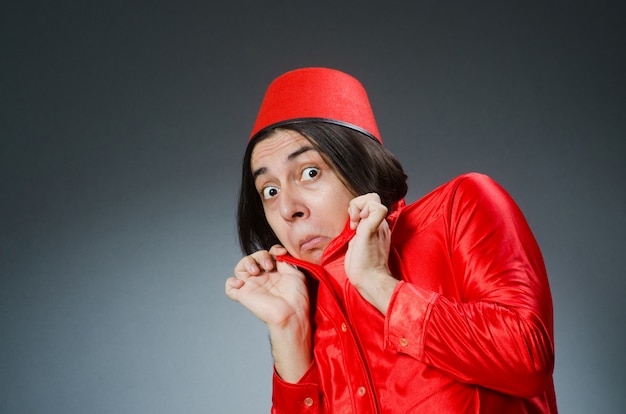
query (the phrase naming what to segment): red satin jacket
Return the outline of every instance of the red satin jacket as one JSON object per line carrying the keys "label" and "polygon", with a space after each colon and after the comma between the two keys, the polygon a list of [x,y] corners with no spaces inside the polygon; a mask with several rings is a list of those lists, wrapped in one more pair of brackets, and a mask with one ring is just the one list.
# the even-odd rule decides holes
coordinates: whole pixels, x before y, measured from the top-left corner
{"label": "red satin jacket", "polygon": [[285,383],[274,373],[272,414],[317,413],[557,413],[552,376],[554,361],[552,300],[542,256],[532,233],[517,205],[499,185],[484,175],[470,173],[459,177],[443,185],[410,206],[399,203],[387,217],[392,232],[389,268],[400,281],[393,294],[386,317],[366,301],[346,278],[344,260],[348,242],[355,233],[348,227],[327,247],[319,267],[285,255],[278,259],[298,266],[309,275],[312,312],[314,362],[297,384]]}

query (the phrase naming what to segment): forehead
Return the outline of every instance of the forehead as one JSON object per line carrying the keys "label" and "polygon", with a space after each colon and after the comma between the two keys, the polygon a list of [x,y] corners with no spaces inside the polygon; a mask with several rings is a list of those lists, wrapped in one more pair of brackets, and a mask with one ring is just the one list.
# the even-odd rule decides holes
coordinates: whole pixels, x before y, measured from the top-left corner
{"label": "forehead", "polygon": [[251,153],[251,164],[252,170],[262,167],[269,167],[273,164],[286,161],[288,156],[293,153],[304,147],[311,147],[311,143],[302,135],[296,131],[279,129],[275,131],[270,135],[256,144]]}

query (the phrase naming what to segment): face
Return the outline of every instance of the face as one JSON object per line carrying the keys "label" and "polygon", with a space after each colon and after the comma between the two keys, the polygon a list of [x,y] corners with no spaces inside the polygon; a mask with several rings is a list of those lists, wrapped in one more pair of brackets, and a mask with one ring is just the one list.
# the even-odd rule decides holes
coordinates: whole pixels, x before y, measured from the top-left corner
{"label": "face", "polygon": [[255,145],[251,155],[251,166],[256,188],[262,201],[266,218],[278,238],[291,255],[300,259],[319,264],[324,250],[333,238],[341,233],[348,221],[348,206],[354,196],[306,138],[297,132],[279,129]]}

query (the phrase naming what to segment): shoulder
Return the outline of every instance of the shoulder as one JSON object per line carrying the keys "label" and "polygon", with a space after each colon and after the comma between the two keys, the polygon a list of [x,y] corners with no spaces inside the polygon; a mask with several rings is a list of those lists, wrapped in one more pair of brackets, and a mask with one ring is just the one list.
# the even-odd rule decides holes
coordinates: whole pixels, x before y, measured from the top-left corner
{"label": "shoulder", "polygon": [[434,211],[452,202],[458,197],[470,197],[474,196],[479,197],[487,195],[494,192],[505,192],[503,188],[493,179],[488,175],[476,172],[468,172],[460,175],[437,187],[421,198],[405,208],[407,210],[416,209],[420,210],[426,208]]}
{"label": "shoulder", "polygon": [[465,190],[473,190],[477,192],[481,192],[493,190],[504,191],[501,185],[488,175],[476,172],[469,172],[461,175],[450,181],[450,183],[454,183],[454,186]]}
{"label": "shoulder", "polygon": [[455,184],[450,206],[452,208],[467,205],[477,207],[479,206],[484,209],[500,211],[510,209],[517,209],[517,205],[509,194],[499,183],[489,176],[481,173],[466,173],[452,180]]}
{"label": "shoulder", "polygon": [[501,185],[488,175],[476,172],[470,172],[459,175],[434,189],[413,203],[404,207],[400,213],[401,221],[406,225],[408,221],[413,223],[412,227],[421,228],[438,219],[449,220],[451,216],[464,212],[468,213],[468,209],[481,208],[489,210],[499,210],[504,206],[512,206],[516,204]]}

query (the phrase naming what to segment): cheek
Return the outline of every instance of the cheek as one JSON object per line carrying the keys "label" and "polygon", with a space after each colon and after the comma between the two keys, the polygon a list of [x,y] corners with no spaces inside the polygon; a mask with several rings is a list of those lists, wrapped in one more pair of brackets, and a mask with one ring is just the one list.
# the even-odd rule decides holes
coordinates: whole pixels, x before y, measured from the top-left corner
{"label": "cheek", "polygon": [[266,210],[265,213],[265,217],[270,227],[274,232],[278,237],[279,230],[276,219],[271,213]]}
{"label": "cheek", "polygon": [[345,214],[337,214],[337,218],[336,227],[339,231],[339,234],[344,228],[349,218],[349,215],[347,211],[347,206],[344,213]]}
{"label": "cheek", "polygon": [[281,243],[286,247],[288,243],[287,233],[284,225],[280,225],[285,223],[283,220],[270,212],[266,211],[265,217],[272,230]]}
{"label": "cheek", "polygon": [[338,234],[343,230],[349,217],[348,211],[349,203],[351,199],[345,199],[340,202],[327,206],[326,215],[328,217],[332,217],[332,223],[335,230],[338,230]]}

